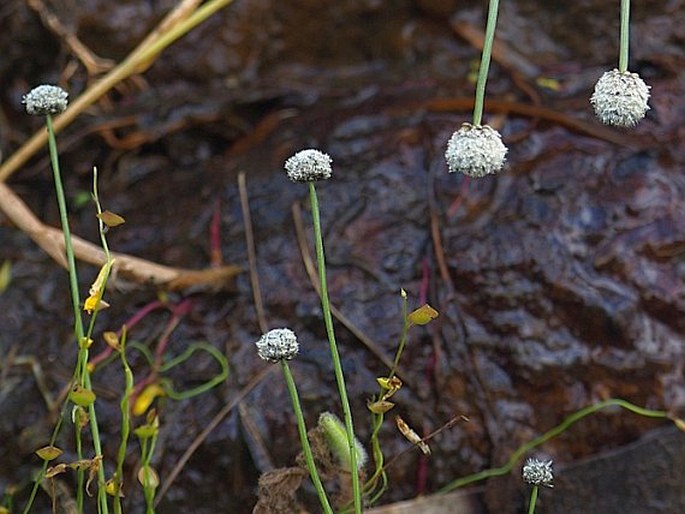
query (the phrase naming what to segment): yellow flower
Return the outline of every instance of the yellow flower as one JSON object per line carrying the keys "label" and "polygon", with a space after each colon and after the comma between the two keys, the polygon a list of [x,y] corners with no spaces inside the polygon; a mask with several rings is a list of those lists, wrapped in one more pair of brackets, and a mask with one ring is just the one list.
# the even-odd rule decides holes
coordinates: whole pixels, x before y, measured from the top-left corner
{"label": "yellow flower", "polygon": [[144,388],[140,394],[136,399],[133,406],[132,411],[135,416],[139,416],[145,413],[150,406],[157,397],[165,395],[165,391],[158,383],[152,383]]}
{"label": "yellow flower", "polygon": [[95,280],[89,290],[89,296],[84,303],[84,311],[91,315],[94,311],[107,306],[106,302],[102,301],[102,297],[107,280],[114,260],[112,260],[105,263],[101,268]]}

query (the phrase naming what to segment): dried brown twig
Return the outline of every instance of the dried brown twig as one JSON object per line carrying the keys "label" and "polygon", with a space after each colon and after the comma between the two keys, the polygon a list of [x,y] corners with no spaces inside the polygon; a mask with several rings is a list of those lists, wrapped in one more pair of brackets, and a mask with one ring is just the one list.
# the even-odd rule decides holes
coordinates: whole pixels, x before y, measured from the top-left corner
{"label": "dried brown twig", "polygon": [[[164,49],[223,7],[230,4],[233,0],[211,0],[200,6],[201,0],[181,0],[157,26],[125,59],[92,85],[70,105],[66,111],[54,119],[54,131],[58,132],[67,126],[86,109],[122,81],[146,70]],[[59,264],[66,266],[63,236],[62,232],[41,222],[26,205],[4,182],[47,143],[47,132],[41,128],[0,166],[0,209],[18,228],[26,233]],[[114,254],[115,264],[113,270],[113,277],[172,290],[193,288],[206,289],[221,289],[227,287],[240,269],[234,265],[202,270],[191,270],[160,265],[143,259],[124,254]],[[80,260],[99,266],[106,262],[102,249],[74,235],[73,242],[75,256]],[[42,15],[52,30],[59,35],[63,27],[45,11]],[[33,7],[40,11],[41,2],[33,2]],[[73,40],[64,41],[74,51]],[[80,57],[85,55],[87,61],[89,56],[77,51]]]}
{"label": "dried brown twig", "polygon": [[[231,265],[201,270],[193,270],[171,267],[155,263],[136,257],[121,253],[112,253],[115,260],[112,270],[112,277],[117,280],[129,281],[139,284],[146,284],[170,290],[181,290],[191,288],[206,290],[217,290],[229,287],[233,278],[242,271],[240,267]],[[15,225],[26,234],[58,263],[66,268],[64,237],[61,230],[42,223],[16,194],[5,184],[0,182],[0,208]],[[72,235],[72,242],[75,256],[80,260],[101,267],[106,261],[106,257],[101,247]]]}

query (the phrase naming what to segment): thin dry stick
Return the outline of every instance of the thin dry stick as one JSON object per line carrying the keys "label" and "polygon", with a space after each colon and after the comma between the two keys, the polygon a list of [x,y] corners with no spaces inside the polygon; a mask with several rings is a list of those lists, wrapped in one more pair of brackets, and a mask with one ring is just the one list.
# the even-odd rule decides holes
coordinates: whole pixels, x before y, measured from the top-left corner
{"label": "thin dry stick", "polygon": [[[310,254],[308,248],[303,225],[301,209],[299,203],[295,202],[292,206],[292,214],[296,232],[297,239],[305,269],[309,277],[310,281],[316,292],[320,295],[320,285],[317,272]],[[331,304],[331,312],[335,318],[339,321],[356,337],[364,344],[371,353],[375,356],[389,369],[393,369],[393,362],[385,354],[376,343],[372,340],[357,327],[338,309]],[[399,367],[397,373],[402,379],[404,374]]]}
{"label": "thin dry stick", "polygon": [[246,185],[245,172],[241,171],[238,175],[238,184],[245,235],[248,258],[250,278],[255,308],[259,327],[262,333],[266,333],[268,330],[257,269],[257,263],[253,229],[249,205],[249,200]]}
{"label": "thin dry stick", "polygon": [[387,470],[391,466],[402,456],[415,448],[419,447],[420,444],[429,441],[442,432],[453,427],[460,422],[468,422],[470,421],[468,417],[464,415],[455,415],[443,425],[403,450],[392,458],[383,466],[383,470]]}
{"label": "thin dry stick", "polygon": [[244,440],[249,450],[255,468],[261,473],[273,470],[275,466],[266,441],[264,439],[251,411],[246,402],[238,402],[238,411],[240,416],[241,426],[245,436]]}
{"label": "thin dry stick", "polygon": [[[124,79],[144,71],[164,49],[220,9],[230,4],[233,0],[211,0],[197,9],[202,0],[182,0],[131,53],[128,57],[100,80],[96,82],[74,101],[64,113],[54,119],[53,128],[56,133],[73,121],[76,117]],[[20,230],[25,232],[59,264],[66,266],[61,232],[40,222],[26,205],[3,182],[41,148],[47,142],[47,131],[41,130],[36,133],[6,161],[0,165],[0,208]],[[197,271],[168,267],[123,254],[116,254],[115,272],[121,277],[140,283],[151,284],[169,289],[184,289],[197,286],[202,289],[213,289],[227,286],[239,269],[232,266]],[[73,240],[75,256],[79,259],[100,266],[105,262],[104,252],[98,247],[74,236]]]}
{"label": "thin dry stick", "polygon": [[[249,204],[249,199],[246,184],[245,172],[240,171],[237,179],[242,213],[249,267],[249,273],[254,303],[258,324],[262,333],[266,333],[268,330],[257,268],[257,262],[253,228]],[[261,435],[248,408],[241,401],[238,405],[242,426],[246,433],[246,440],[260,472],[265,472],[275,467]]]}
{"label": "thin dry stick", "polygon": [[268,366],[264,368],[248,382],[232,400],[217,413],[190,445],[179,459],[169,475],[161,487],[155,501],[155,506],[157,506],[193,454],[197,450],[210,434],[225,418],[237,404],[241,401],[268,375],[278,369],[278,366]]}
{"label": "thin dry stick", "polygon": [[[208,290],[230,287],[231,279],[241,272],[241,268],[231,265],[201,270],[192,270],[161,265],[136,257],[121,253],[112,253],[115,260],[112,270],[113,276],[118,279],[128,280],[136,283],[153,285],[171,290],[180,290],[192,287]],[[0,208],[14,224],[63,267],[66,267],[64,238],[62,230],[43,224],[25,204],[7,185],[0,182]],[[106,261],[106,257],[101,247],[72,235],[72,243],[75,256],[80,260],[101,267]]]}
{"label": "thin dry stick", "polygon": [[[230,4],[233,0],[212,0],[196,10],[199,0],[182,0],[130,54],[127,58],[96,82],[74,101],[64,113],[54,118],[54,132],[58,133],[86,109],[120,82],[132,75],[141,73],[147,69],[164,49],[220,9]],[[24,164],[40,149],[45,146],[47,139],[46,130],[41,130],[36,133],[6,161],[0,167],[0,182],[4,182],[7,178]]]}
{"label": "thin dry stick", "polygon": [[44,25],[56,35],[61,38],[63,42],[85,67],[89,75],[92,76],[111,69],[114,65],[113,61],[98,56],[82,43],[71,28],[66,27],[56,15],[48,9],[43,0],[27,0],[28,5],[39,15]]}
{"label": "thin dry stick", "polygon": [[[625,147],[636,148],[643,148],[652,143],[645,136],[624,134],[614,130],[576,118],[550,108],[525,104],[524,103],[495,99],[488,99],[488,111],[492,113],[503,113],[538,118],[554,123],[576,132]],[[473,106],[473,99],[469,97],[446,97],[410,102],[402,106],[402,110],[409,109],[413,110],[422,109],[433,112],[469,111]]]}

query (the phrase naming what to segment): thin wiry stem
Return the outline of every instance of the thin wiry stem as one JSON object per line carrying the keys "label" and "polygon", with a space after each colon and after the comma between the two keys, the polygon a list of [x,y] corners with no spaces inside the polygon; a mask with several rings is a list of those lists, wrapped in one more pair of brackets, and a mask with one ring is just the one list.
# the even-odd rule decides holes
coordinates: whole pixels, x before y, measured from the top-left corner
{"label": "thin wiry stem", "polygon": [[[507,462],[501,467],[484,470],[455,480],[442,487],[438,492],[445,493],[464,486],[473,483],[489,478],[508,474],[522,457],[533,449],[564,432],[577,422],[587,416],[609,407],[617,406],[639,415],[647,417],[671,419],[668,412],[643,408],[622,399],[613,398],[602,401],[579,410],[565,418],[561,423],[543,434],[522,445],[512,454]],[[672,420],[677,424],[679,420]]]}
{"label": "thin wiry stem", "polygon": [[355,513],[360,514],[362,510],[361,503],[361,493],[357,463],[357,455],[352,416],[341,363],[335,337],[327,286],[325,259],[318,200],[315,187],[313,182],[309,182],[310,199],[315,237],[315,244],[321,291],[321,298],[324,321],[329,342],[331,356],[333,361],[334,371],[342,406],[346,431],[348,446],[350,454],[350,462]]}
{"label": "thin wiry stem", "polygon": [[84,333],[80,310],[80,303],[79,296],[78,281],[73,248],[71,242],[71,234],[68,219],[68,214],[63,185],[61,177],[59,162],[54,130],[51,115],[47,115],[46,120],[49,150],[60,216],[61,227],[64,235],[66,253],[69,276],[72,305],[74,316],[74,331],[78,344],[83,337]]}
{"label": "thin wiry stem", "polygon": [[476,88],[473,117],[473,125],[480,125],[482,120],[485,92],[491,58],[494,37],[497,20],[499,0],[491,0],[489,3],[488,15],[484,42]]}
{"label": "thin wiry stem", "polygon": [[314,460],[312,452],[307,435],[306,427],[296,386],[287,361],[283,360],[281,365],[293,406],[297,422],[298,430],[305,459],[305,461],[322,507],[327,514],[334,514],[319,476]]}
{"label": "thin wiry stem", "polygon": [[531,493],[528,514],[534,514],[538,495],[539,491],[539,486],[534,484]]}
{"label": "thin wiry stem", "polygon": [[620,72],[626,72],[628,68],[629,52],[629,36],[630,14],[630,0],[621,0],[620,27],[620,39],[619,62],[619,66],[618,68]]}

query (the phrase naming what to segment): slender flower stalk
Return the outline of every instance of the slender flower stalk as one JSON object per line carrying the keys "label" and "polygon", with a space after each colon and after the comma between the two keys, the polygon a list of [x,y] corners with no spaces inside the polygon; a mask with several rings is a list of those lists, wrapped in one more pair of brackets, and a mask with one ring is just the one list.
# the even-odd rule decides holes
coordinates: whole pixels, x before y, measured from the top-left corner
{"label": "slender flower stalk", "polygon": [[51,114],[46,114],[46,121],[48,136],[49,151],[55,184],[55,188],[59,209],[61,226],[64,237],[69,276],[71,297],[74,316],[74,334],[76,335],[77,341],[81,341],[84,335],[83,327],[80,310],[80,304],[77,272],[75,262],[75,258],[71,241],[71,236],[70,227],[68,219],[68,212],[59,164],[58,153]]}
{"label": "slender flower stalk", "polygon": [[347,443],[350,454],[350,464],[355,513],[360,514],[362,510],[361,489],[359,480],[356,445],[351,409],[346,389],[345,380],[334,331],[330,303],[328,295],[325,258],[321,225],[319,204],[314,181],[329,179],[332,173],[330,156],[316,149],[306,149],[296,153],[286,161],[284,167],[290,180],[297,183],[307,183],[309,187],[317,262],[320,285],[320,296],[323,314],[338,391],[342,407],[347,439]]}
{"label": "slender flower stalk", "polygon": [[621,127],[634,127],[643,118],[649,108],[648,104],[650,87],[640,77],[637,73],[628,72],[630,35],[630,0],[621,0],[620,23],[619,55],[618,68],[604,73],[597,82],[590,101],[598,118],[603,124]]}
{"label": "slender flower stalk", "polygon": [[297,422],[298,430],[306,464],[319,499],[322,509],[328,514],[332,514],[333,511],[318,473],[309,441],[307,435],[307,431],[297,389],[291,372],[288,364],[286,360],[282,360],[280,364],[285,378],[287,387],[290,395]]}
{"label": "slender flower stalk", "polygon": [[121,439],[117,456],[116,470],[112,479],[114,499],[113,504],[115,514],[119,514],[123,513],[121,501],[123,494],[123,467],[126,454],[131,427],[130,416],[130,398],[134,388],[134,380],[132,371],[129,365],[125,354],[126,348],[127,329],[125,325],[122,329],[121,339],[118,342],[118,349],[120,354],[120,358],[125,380],[125,387],[123,395],[120,401],[120,410],[122,415],[121,428]]}
{"label": "slender flower stalk", "polygon": [[539,492],[539,486],[535,484],[532,488],[530,497],[529,504],[528,514],[534,514],[536,506],[538,496]]}
{"label": "slender flower stalk", "polygon": [[[68,93],[58,86],[50,85],[39,85],[24,96],[23,100],[28,114],[40,116],[45,116],[46,125],[48,136],[48,146],[55,184],[55,188],[58,204],[62,231],[64,236],[72,304],[74,315],[74,332],[79,350],[74,376],[76,384],[91,392],[91,385],[89,373],[87,368],[88,348],[88,338],[86,338],[80,311],[80,304],[77,273],[68,218],[68,212],[60,168],[52,115],[59,114],[66,110],[68,103]],[[94,403],[90,402],[88,406],[89,419],[96,459],[102,459],[102,450]],[[108,505],[104,486],[105,482],[104,466],[98,465],[98,498],[99,512],[108,514]],[[77,448],[80,455],[80,428],[76,427]],[[79,470],[78,483],[83,483],[83,471]]]}
{"label": "slender flower stalk", "polygon": [[358,470],[356,446],[351,409],[346,389],[345,380],[335,337],[327,286],[325,258],[318,200],[315,187],[313,182],[309,182],[310,200],[315,237],[315,244],[321,291],[322,308],[334,369],[335,376],[341,401],[350,457],[350,464],[354,501],[355,514],[360,514],[362,510],[361,503],[361,493]]}
{"label": "slender flower stalk", "polygon": [[618,70],[623,73],[627,72],[628,68],[629,52],[629,40],[630,18],[630,7],[631,3],[630,0],[621,0],[620,27],[620,39],[619,62]]}
{"label": "slender flower stalk", "polygon": [[484,43],[476,86],[472,123],[464,123],[461,128],[455,131],[448,142],[445,155],[449,173],[459,172],[472,177],[481,177],[499,172],[504,165],[507,148],[502,142],[500,133],[488,125],[482,125],[486,85],[488,76],[497,21],[499,0],[490,0],[489,4]]}
{"label": "slender flower stalk", "polygon": [[489,4],[485,35],[478,77],[477,81],[473,115],[473,125],[481,125],[484,104],[485,92],[491,58],[498,13],[499,0],[490,0]]}

